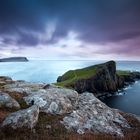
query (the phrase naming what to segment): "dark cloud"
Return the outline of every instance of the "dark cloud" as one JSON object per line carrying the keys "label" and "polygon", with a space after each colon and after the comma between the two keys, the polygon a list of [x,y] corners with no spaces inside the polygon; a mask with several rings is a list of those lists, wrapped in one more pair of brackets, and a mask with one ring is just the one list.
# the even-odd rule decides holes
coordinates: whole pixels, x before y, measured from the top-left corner
{"label": "dark cloud", "polygon": [[[35,46],[42,43],[46,43],[52,44],[56,42],[61,38],[66,37],[69,31],[76,31],[79,35],[79,39],[85,42],[92,43],[100,43],[104,44],[112,42],[116,43],[122,41],[138,38],[140,35],[140,0],[0,0],[0,35],[3,39],[3,43],[8,44],[13,43],[20,46]],[[50,39],[46,35],[46,40],[41,40],[38,34],[45,35],[46,25],[51,22],[56,22],[55,30]],[[128,50],[129,45],[123,49]],[[13,39],[14,35],[17,39]],[[12,38],[8,37],[12,35]]]}
{"label": "dark cloud", "polygon": [[36,35],[28,33],[20,33],[19,37],[16,41],[16,44],[19,45],[21,44],[23,46],[24,44],[25,48],[27,46],[34,46],[38,45],[40,41]]}
{"label": "dark cloud", "polygon": [[136,38],[140,36],[140,31],[133,31],[131,32],[121,33],[118,35],[112,37],[111,40],[114,41],[121,41],[131,39]]}

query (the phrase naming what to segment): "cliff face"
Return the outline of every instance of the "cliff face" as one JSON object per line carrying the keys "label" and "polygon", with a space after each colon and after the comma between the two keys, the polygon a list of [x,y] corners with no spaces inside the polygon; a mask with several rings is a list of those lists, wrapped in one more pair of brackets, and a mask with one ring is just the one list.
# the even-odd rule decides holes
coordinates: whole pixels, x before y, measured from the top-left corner
{"label": "cliff face", "polygon": [[0,59],[0,62],[27,62],[29,60],[25,57],[9,57],[11,58],[6,58]]}
{"label": "cliff face", "polygon": [[[93,73],[86,77],[82,77],[75,80],[74,80],[68,84],[67,84],[69,80],[66,79],[66,74],[69,75],[68,72],[62,76],[61,75],[58,79],[58,86],[60,81],[60,83],[67,83],[64,85],[69,87],[69,86],[73,88],[80,93],[87,91],[90,92],[94,93],[98,95],[98,93],[103,93],[108,92],[112,93],[116,91],[121,88],[123,88],[126,84],[130,82],[134,82],[136,79],[140,79],[140,73],[138,72],[118,71],[120,72],[116,71],[116,63],[113,61],[108,61],[110,62],[106,62],[106,63],[94,66],[94,69],[97,69],[93,71]],[[82,70],[81,68],[81,71],[85,71],[84,69]],[[77,71],[78,70],[75,70],[75,74]]]}
{"label": "cliff face", "polygon": [[97,67],[96,74],[95,74],[92,76],[86,79],[80,79],[75,82],[74,87],[77,91],[81,93],[85,91],[94,92],[92,93],[103,92],[113,92],[117,91],[118,88],[122,88],[124,85],[124,79],[116,74],[116,65],[114,61],[110,61],[106,63]]}

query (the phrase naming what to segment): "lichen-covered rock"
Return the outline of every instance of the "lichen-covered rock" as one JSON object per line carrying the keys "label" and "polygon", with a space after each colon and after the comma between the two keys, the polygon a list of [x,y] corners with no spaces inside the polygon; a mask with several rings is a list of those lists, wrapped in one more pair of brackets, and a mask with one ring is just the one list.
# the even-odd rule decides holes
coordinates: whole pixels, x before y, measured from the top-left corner
{"label": "lichen-covered rock", "polygon": [[33,101],[34,103],[40,107],[40,111],[43,112],[54,114],[63,114],[67,113],[72,112],[73,108],[74,108],[78,97],[78,93],[75,91],[70,89],[57,87],[58,86],[52,86],[52,87],[45,89],[41,89],[36,92],[34,92],[28,96],[24,97],[24,101],[25,100],[27,104],[29,104]]}
{"label": "lichen-covered rock", "polygon": [[0,92],[0,108],[9,108],[20,109],[20,106],[18,102],[9,95],[8,94],[4,92]]}
{"label": "lichen-covered rock", "polygon": [[73,112],[65,117],[64,118],[62,122],[65,126],[68,129],[72,129],[70,130],[76,131],[81,134],[85,133],[87,130],[93,132],[100,133],[113,134],[111,135],[123,136],[123,132],[122,129],[124,128],[128,128],[130,127],[125,119],[120,115],[118,111],[110,108],[103,103],[99,100],[91,93],[86,92],[80,95],[79,96],[77,104],[76,109],[73,110]]}
{"label": "lichen-covered rock", "polygon": [[36,124],[38,120],[39,111],[39,107],[35,105],[33,106],[32,106],[29,108],[22,110],[12,113],[7,117],[6,118],[3,122],[2,124],[2,128],[9,127],[13,128],[14,129],[21,128],[25,127],[23,128],[30,128],[32,129]]}
{"label": "lichen-covered rock", "polygon": [[28,82],[22,81],[15,81],[14,83],[10,84],[6,84],[4,87],[7,91],[12,92],[10,91],[17,92],[22,94],[26,93],[27,94],[32,94],[34,92],[38,91],[38,90],[43,88],[44,86],[44,84],[40,84]]}

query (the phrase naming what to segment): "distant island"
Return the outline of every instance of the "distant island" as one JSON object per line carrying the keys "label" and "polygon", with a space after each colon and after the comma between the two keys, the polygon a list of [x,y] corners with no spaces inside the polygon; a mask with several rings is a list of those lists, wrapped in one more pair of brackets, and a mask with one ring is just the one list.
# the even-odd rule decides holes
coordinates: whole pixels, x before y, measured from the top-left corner
{"label": "distant island", "polygon": [[10,57],[8,58],[4,58],[0,59],[0,62],[25,62],[30,61],[25,57]]}

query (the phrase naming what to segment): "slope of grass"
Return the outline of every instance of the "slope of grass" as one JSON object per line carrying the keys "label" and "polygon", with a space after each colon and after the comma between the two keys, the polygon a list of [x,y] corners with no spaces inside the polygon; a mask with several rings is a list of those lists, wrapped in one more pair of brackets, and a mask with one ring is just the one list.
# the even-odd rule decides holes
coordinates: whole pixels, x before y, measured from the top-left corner
{"label": "slope of grass", "polygon": [[96,73],[97,67],[98,66],[90,66],[92,67],[87,67],[82,69],[72,70],[69,71],[65,73],[62,77],[62,81],[57,83],[55,83],[55,85],[62,86],[72,86],[76,80],[77,82],[78,79],[85,78],[86,79],[87,78],[94,75]]}
{"label": "slope of grass", "polygon": [[130,71],[118,70],[117,69],[117,74],[120,76],[129,75],[131,72]]}
{"label": "slope of grass", "polygon": [[[61,82],[58,82],[54,84],[58,86],[68,87],[72,87],[76,81],[80,79],[84,79],[88,78],[92,76],[97,72],[99,68],[100,68],[105,64],[98,64],[100,65],[96,65],[84,68],[83,69],[71,70],[67,72],[63,75],[61,77]],[[119,70],[118,69],[116,73],[120,76],[123,76],[128,75],[132,72],[129,71]]]}

